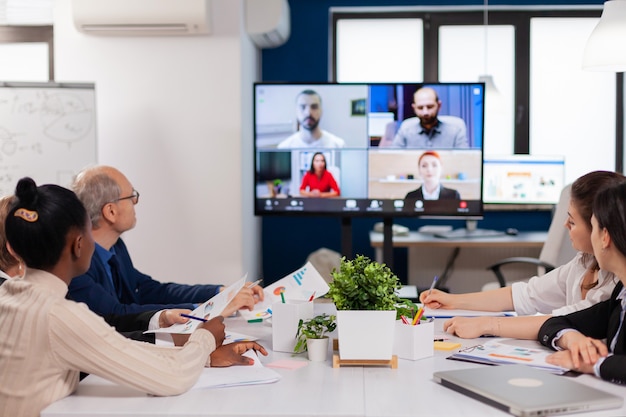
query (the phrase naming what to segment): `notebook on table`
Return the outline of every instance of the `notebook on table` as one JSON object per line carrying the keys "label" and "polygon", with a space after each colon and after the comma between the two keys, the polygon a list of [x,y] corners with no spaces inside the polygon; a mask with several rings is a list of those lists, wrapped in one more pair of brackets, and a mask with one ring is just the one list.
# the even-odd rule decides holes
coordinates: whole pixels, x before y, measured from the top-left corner
{"label": "notebook on table", "polygon": [[558,376],[548,372],[521,365],[503,365],[447,371],[438,371],[433,374],[433,379],[444,386],[517,416],[539,416],[567,414],[622,407],[623,399],[618,396],[574,381],[566,377]]}

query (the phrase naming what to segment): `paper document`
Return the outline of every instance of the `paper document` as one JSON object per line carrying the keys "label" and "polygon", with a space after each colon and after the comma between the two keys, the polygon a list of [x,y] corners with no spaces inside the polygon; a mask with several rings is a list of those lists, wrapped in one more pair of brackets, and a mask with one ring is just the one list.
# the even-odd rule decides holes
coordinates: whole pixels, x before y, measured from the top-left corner
{"label": "paper document", "polygon": [[523,340],[506,338],[490,339],[482,344],[468,347],[460,350],[456,353],[448,357],[448,359],[461,360],[471,362],[495,365],[504,364],[521,364],[548,371],[557,374],[565,374],[569,369],[547,363],[546,357],[555,352],[532,340]]}
{"label": "paper document", "polygon": [[[196,308],[190,315],[203,318],[206,317],[210,319],[219,315],[245,284],[247,273],[241,279],[227,287],[222,291],[207,301]],[[185,334],[192,333],[202,321],[190,319],[188,322],[175,324],[169,327],[146,331],[143,333],[162,333]]]}
{"label": "paper document", "polygon": [[255,360],[254,365],[246,366],[234,366],[223,368],[205,368],[196,383],[192,389],[217,388],[222,387],[272,383],[280,380],[281,376],[275,371],[263,366],[254,350],[250,350],[243,354]]}
{"label": "paper document", "polygon": [[495,317],[500,316],[511,316],[516,314],[509,312],[501,312],[483,311],[473,310],[451,309],[433,309],[426,307],[424,311],[424,316],[428,317],[441,318],[448,318],[460,316],[461,317],[470,317],[493,316]]}
{"label": "paper document", "polygon": [[311,300],[325,295],[329,289],[328,285],[319,273],[309,261],[304,266],[272,284],[264,288],[264,301],[255,305],[255,309],[251,311],[245,310],[240,310],[240,314],[247,320],[264,319],[271,317],[271,307],[273,303],[281,302],[281,292],[287,300]]}
{"label": "paper document", "polygon": [[231,331],[230,332],[227,328],[225,334],[225,338],[222,344],[224,345],[227,344],[236,342],[251,341],[255,341],[259,339],[256,337],[251,336]]}

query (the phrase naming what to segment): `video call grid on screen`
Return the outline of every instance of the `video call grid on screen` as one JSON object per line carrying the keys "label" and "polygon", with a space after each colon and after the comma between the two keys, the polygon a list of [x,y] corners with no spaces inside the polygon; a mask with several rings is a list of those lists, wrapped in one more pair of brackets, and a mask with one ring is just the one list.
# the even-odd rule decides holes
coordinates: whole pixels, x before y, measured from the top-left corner
{"label": "video call grid on screen", "polygon": [[565,185],[565,163],[564,156],[516,155],[505,155],[501,156],[485,156],[483,164],[483,200],[484,204],[554,205],[558,203],[561,192]]}
{"label": "video call grid on screen", "polygon": [[[484,113],[484,83],[344,84],[323,83],[313,84],[270,83],[256,83],[254,89],[255,215],[286,214],[315,214],[420,216],[439,217],[465,217],[478,218],[482,216],[482,172]],[[394,138],[403,121],[417,116],[412,106],[414,92],[421,87],[429,87],[436,91],[441,104],[438,117],[444,124],[464,126],[466,141],[464,147],[400,147],[394,143]],[[322,147],[285,147],[286,139],[299,131],[296,99],[303,90],[312,90],[321,97],[321,114],[318,127],[342,140],[342,147],[333,147],[335,143]],[[446,199],[432,200],[427,199],[409,200],[406,194],[419,188],[423,182],[418,171],[418,158],[426,151],[435,151],[440,159],[442,187],[456,191],[461,199]],[[340,190],[340,196],[332,198],[307,198],[300,195],[301,182],[316,152],[322,152],[328,171],[335,179]]]}

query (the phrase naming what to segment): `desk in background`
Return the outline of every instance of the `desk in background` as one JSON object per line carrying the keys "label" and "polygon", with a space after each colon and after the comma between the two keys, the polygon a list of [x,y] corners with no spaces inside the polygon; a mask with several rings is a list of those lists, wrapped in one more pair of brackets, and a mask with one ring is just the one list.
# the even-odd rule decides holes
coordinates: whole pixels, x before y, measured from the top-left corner
{"label": "desk in background", "polygon": [[[547,237],[547,232],[521,232],[516,236],[506,235],[482,238],[461,238],[455,239],[441,238],[411,230],[407,236],[393,236],[393,248],[408,248],[408,283],[427,289],[435,275],[439,275],[438,287],[447,287],[457,293],[477,291],[487,282],[497,282],[494,274],[486,271],[486,267],[503,258],[514,256],[537,257]],[[383,234],[371,231],[369,235],[371,246],[375,248],[377,262],[383,262]],[[536,267],[522,266],[506,274],[516,279],[528,278],[536,274]],[[455,267],[458,277],[452,278]]]}
{"label": "desk in background", "polygon": [[[350,367],[332,368],[332,357],[325,362],[309,362],[308,366],[295,370],[276,369],[283,379],[274,384],[195,390],[174,397],[152,397],[135,390],[115,385],[99,385],[90,383],[90,377],[80,383],[77,393],[53,404],[41,413],[41,417],[92,417],[96,416],[121,417],[143,415],[164,416],[340,416],[411,417],[425,415],[450,416],[509,416],[509,414],[435,383],[431,378],[434,371],[488,366],[445,359],[454,351],[436,351],[433,357],[415,361],[399,359],[398,368],[380,367]],[[268,323],[247,323],[240,318],[226,320],[228,329],[260,338],[260,343],[271,348],[271,328]],[[606,382],[589,375],[576,376],[576,381],[626,397],[626,387]],[[265,364],[280,359],[306,360],[304,354],[293,357],[290,353],[271,352],[260,360]],[[626,415],[626,403],[623,408],[575,415],[611,416]],[[464,347],[479,344],[482,339],[464,340],[449,336],[451,341],[460,341]],[[329,312],[335,305],[316,303],[316,313]],[[443,319],[436,319],[436,334],[441,333]]]}

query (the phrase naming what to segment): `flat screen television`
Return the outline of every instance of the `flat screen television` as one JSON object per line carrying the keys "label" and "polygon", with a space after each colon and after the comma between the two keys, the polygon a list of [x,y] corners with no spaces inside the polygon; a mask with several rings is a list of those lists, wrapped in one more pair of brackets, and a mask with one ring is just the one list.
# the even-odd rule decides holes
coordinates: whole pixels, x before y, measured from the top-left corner
{"label": "flat screen television", "polygon": [[[255,215],[321,215],[387,217],[415,217],[481,219],[483,215],[482,186],[484,110],[485,88],[483,83],[423,83],[419,84],[379,83],[338,84],[334,83],[301,84],[289,83],[254,83],[254,97]],[[428,112],[433,110],[427,94],[434,92],[441,104],[438,113],[438,124],[428,132],[416,117],[416,111],[424,111],[423,120],[428,120]],[[413,97],[418,89],[427,96],[423,104],[413,106]],[[311,164],[326,167],[326,173],[312,172]],[[320,186],[326,190],[318,193],[314,190]]]}

